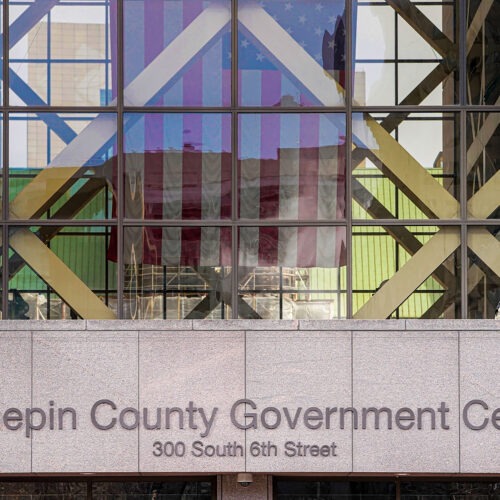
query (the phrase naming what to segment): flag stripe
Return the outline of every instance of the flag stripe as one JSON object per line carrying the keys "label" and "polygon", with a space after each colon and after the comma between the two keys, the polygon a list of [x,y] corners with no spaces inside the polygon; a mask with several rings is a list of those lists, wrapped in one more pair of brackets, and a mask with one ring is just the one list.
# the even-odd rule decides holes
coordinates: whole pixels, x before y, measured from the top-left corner
{"label": "flag stripe", "polygon": [[[144,183],[143,187],[144,191],[143,199],[148,199],[148,203],[144,204],[145,210],[144,217],[155,219],[162,213],[162,200],[159,196],[159,192],[153,188],[163,184],[163,163],[161,154],[147,154],[156,151],[160,151],[163,137],[163,121],[161,115],[147,114],[144,119],[144,128],[145,132],[144,143],[145,158],[143,174]],[[144,60],[143,67],[147,67],[152,62],[163,47],[164,37],[163,21],[164,17],[164,2],[153,1],[149,4],[145,1],[143,5],[144,13],[144,26],[148,26],[148,29],[143,31],[144,41]],[[143,261],[156,261],[161,256],[162,248],[161,231],[155,228],[146,235],[143,244]]]}
{"label": "flag stripe", "polygon": [[[283,227],[258,225],[261,220],[331,220],[344,216],[345,202],[345,133],[333,124],[332,115],[289,113],[259,113],[257,108],[254,114],[240,114],[238,123],[232,124],[239,127],[237,178],[239,204],[235,208],[240,218],[255,220],[255,227],[241,228],[239,234],[239,266],[335,267],[345,259],[345,228],[325,227]],[[148,113],[125,132],[126,193],[125,208],[127,217],[155,220],[210,220],[231,219],[232,196],[231,114],[178,113],[162,114]],[[231,254],[232,228],[203,227],[126,228],[125,262],[177,266],[215,266],[232,264]],[[203,11],[204,0],[177,1],[149,0],[126,3],[126,81],[131,81],[185,28]],[[154,104],[180,106],[222,106],[231,103],[229,44],[226,40],[219,40],[190,64],[183,77]],[[309,105],[301,88],[289,80],[267,60],[264,48],[254,48],[249,57],[241,57],[238,78],[239,104],[247,106]],[[341,51],[337,50],[327,70],[343,71],[340,60]],[[304,45],[318,44],[317,51],[321,49],[321,35],[316,40],[306,39]],[[327,51],[329,38],[323,37],[323,48]],[[142,33],[138,44],[134,29]],[[115,46],[112,59],[117,60]],[[110,248],[110,257],[117,253]]]}
{"label": "flag stripe", "polygon": [[[279,177],[279,167],[277,146],[280,140],[280,114],[262,114],[261,119],[261,125],[260,178],[260,211],[259,215],[261,219],[277,218],[279,214],[279,185],[276,181]],[[261,227],[259,233],[259,266],[278,266],[278,257],[279,227]],[[261,89],[262,101],[275,104],[280,101],[281,93],[281,75],[275,71],[263,71],[261,78]]]}

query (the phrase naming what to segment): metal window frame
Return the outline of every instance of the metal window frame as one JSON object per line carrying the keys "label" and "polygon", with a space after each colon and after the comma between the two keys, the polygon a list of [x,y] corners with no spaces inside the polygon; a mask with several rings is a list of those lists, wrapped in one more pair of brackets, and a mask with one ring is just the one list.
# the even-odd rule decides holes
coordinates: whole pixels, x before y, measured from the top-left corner
{"label": "metal window frame", "polygon": [[[4,144],[2,155],[4,180],[2,190],[2,240],[7,241],[10,228],[14,226],[99,226],[116,227],[118,236],[117,284],[118,288],[118,317],[123,318],[124,294],[124,274],[123,257],[125,228],[140,225],[145,227],[172,226],[197,226],[206,225],[231,228],[233,269],[237,267],[238,255],[238,232],[240,227],[291,226],[299,227],[310,226],[345,226],[347,237],[347,318],[353,318],[353,276],[352,236],[354,227],[395,226],[451,226],[460,230],[461,269],[460,288],[462,305],[461,318],[467,318],[468,228],[498,225],[499,219],[470,219],[467,215],[467,118],[469,113],[478,112],[487,113],[500,112],[500,107],[493,105],[471,105],[467,103],[466,87],[467,83],[467,39],[466,0],[453,0],[446,2],[413,2],[414,5],[446,5],[455,6],[458,19],[458,33],[459,61],[458,68],[459,102],[453,105],[431,106],[406,105],[382,106],[359,106],[353,102],[353,73],[354,63],[353,16],[356,5],[388,6],[387,3],[346,1],[346,76],[346,101],[344,106],[316,106],[304,108],[290,107],[259,107],[237,106],[238,32],[238,0],[228,0],[231,6],[231,41],[232,51],[231,74],[231,105],[227,107],[197,107],[127,106],[124,102],[124,0],[119,0],[117,16],[117,68],[118,88],[116,104],[107,106],[9,106],[9,35],[8,2],[3,2],[3,18],[2,23],[4,36],[3,55],[5,63],[2,70],[4,94],[0,111],[3,117],[3,129],[2,136]],[[223,113],[231,115],[232,125],[231,131],[232,159],[232,207],[231,220],[202,220],[196,221],[125,219],[123,203],[117,203],[117,217],[99,220],[35,219],[14,220],[9,217],[9,120],[11,114],[45,113],[113,113],[117,115],[118,200],[123,199],[124,189],[124,113]],[[346,115],[346,130],[347,144],[352,144],[352,121],[354,113],[437,113],[455,112],[459,118],[459,190],[460,216],[456,219],[428,219],[422,220],[392,219],[354,219],[352,213],[353,194],[352,179],[352,149],[346,148],[346,219],[331,221],[303,220],[238,220],[238,185],[237,172],[238,118],[241,114],[290,113],[342,113]],[[233,273],[231,288],[233,318],[237,318],[238,286],[236,277],[237,273]],[[2,311],[8,311],[8,272],[2,274]],[[3,246],[3,264],[7,262],[7,247]],[[71,6],[83,6],[86,2],[73,2]],[[109,1],[105,0],[97,5],[109,5]],[[395,24],[399,14],[395,13]]]}

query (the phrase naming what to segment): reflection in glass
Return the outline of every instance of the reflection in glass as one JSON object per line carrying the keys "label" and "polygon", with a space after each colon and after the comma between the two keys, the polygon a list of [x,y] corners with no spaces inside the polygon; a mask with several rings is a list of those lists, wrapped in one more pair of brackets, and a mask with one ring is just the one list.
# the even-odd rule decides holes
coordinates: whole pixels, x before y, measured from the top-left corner
{"label": "reflection in glass", "polygon": [[239,160],[239,216],[243,219],[318,220],[330,220],[343,219],[345,214],[345,114],[267,114],[263,115],[246,114],[240,115],[239,124],[240,133]]}
{"label": "reflection in glass", "polygon": [[276,227],[240,227],[239,246],[238,289],[246,304],[240,304],[239,312],[241,318],[276,318],[297,317],[333,318],[344,317],[345,313],[346,262],[345,227]]}
{"label": "reflection in glass", "polygon": [[199,0],[124,0],[124,56],[125,100],[129,105],[142,106],[154,105],[177,106],[228,106],[231,101],[231,56],[230,33],[230,1],[206,2]]}
{"label": "reflection in glass", "polygon": [[13,307],[9,309],[11,319],[66,319],[82,317],[114,318],[116,310],[116,265],[107,258],[107,249],[110,236],[110,227],[74,226],[76,227],[41,226],[32,228],[22,227],[11,227],[9,234],[9,245],[11,249],[8,262],[9,280],[9,300],[13,300]]}
{"label": "reflection in glass", "polygon": [[499,194],[500,188],[497,175],[500,168],[499,154],[500,148],[500,113],[468,113],[467,118],[467,182],[468,216],[475,219],[490,218],[500,218]]}
{"label": "reflection in glass", "polygon": [[214,484],[210,479],[204,480],[177,480],[173,479],[169,481],[106,481],[78,482],[66,482],[46,480],[42,481],[0,481],[0,500],[18,500],[22,499],[39,500],[82,500],[86,499],[101,500],[144,500],[148,499],[167,500],[211,500],[215,492]]}
{"label": "reflection in glass", "polygon": [[348,500],[352,499],[361,500],[395,500],[396,496],[396,485],[394,482],[356,481],[348,482],[344,481],[312,480],[289,479],[277,478],[274,484],[274,489],[276,492],[276,498],[280,500],[291,500],[297,498],[318,499],[333,500],[337,499]]}
{"label": "reflection in glass", "polygon": [[[468,31],[467,60],[467,103],[477,105],[500,105],[500,83],[498,77],[498,28],[500,21],[500,3],[496,1],[487,4],[480,0],[467,0],[467,11],[466,16]],[[470,33],[475,34],[474,38],[469,40]]]}
{"label": "reflection in glass", "polygon": [[31,500],[63,500],[71,498],[73,500],[85,500],[87,497],[87,483],[83,482],[69,482],[47,481],[0,481],[0,498],[3,500],[16,500],[28,498]]}
{"label": "reflection in glass", "polygon": [[[0,152],[4,153],[3,152],[3,138],[4,122],[4,118],[3,114],[0,114],[0,132],[1,136],[0,143]],[[4,182],[4,167],[3,154],[0,154],[0,187],[3,186]],[[0,216],[3,212],[2,202],[3,198],[3,190],[4,189],[0,188]]]}
{"label": "reflection in glass", "polygon": [[208,481],[174,481],[164,482],[159,481],[127,482],[92,482],[92,498],[103,500],[123,499],[132,500],[154,499],[161,500],[211,500],[213,497],[213,489],[212,482]]}
{"label": "reflection in glass", "polygon": [[498,225],[483,227],[468,227],[468,272],[467,276],[468,282],[468,312],[467,317],[473,319],[494,319],[496,314],[500,314],[500,286],[498,245],[500,241],[500,229]]}
{"label": "reflection in glass", "polygon": [[[353,289],[353,309],[354,317],[363,318],[367,310],[373,319],[399,318],[460,318],[461,311],[460,288],[460,232],[458,228],[418,227],[389,226],[383,227],[359,227],[353,227],[353,267],[352,271]],[[419,250],[418,264],[404,266],[413,259]]]}
{"label": "reflection in glass", "polygon": [[[404,6],[398,6],[397,12],[385,2],[356,2],[353,7],[354,99],[356,105],[443,105],[456,103],[458,99],[458,89],[457,50],[455,42],[455,34],[457,27],[458,2],[454,1],[431,5],[424,5],[406,2]],[[421,15],[427,17],[428,25],[422,22]],[[429,34],[429,25],[437,29]],[[411,4],[416,4],[416,9],[410,8]]]}
{"label": "reflection in glass", "polygon": [[9,0],[10,47],[10,105],[99,106],[105,106],[111,104],[111,25],[116,25],[114,13],[110,13],[109,2],[96,2],[89,0],[77,2],[66,2],[55,5],[51,2],[23,1]]}
{"label": "reflection in glass", "polygon": [[[264,106],[289,107],[318,105],[339,106],[344,105],[345,68],[345,0],[331,0],[327,2],[312,2],[308,0],[296,0],[292,1],[272,0],[258,3],[251,0],[241,0],[239,4],[239,13],[240,29],[238,36],[239,104],[245,106]],[[229,38],[225,44],[230,47]]]}
{"label": "reflection in glass", "polygon": [[423,482],[404,483],[406,482],[401,482],[401,500],[418,500],[424,498],[431,498],[437,500],[489,500],[498,498],[500,494],[500,483],[490,482]]}
{"label": "reflection in glass", "polygon": [[394,219],[458,218],[459,214],[459,150],[458,115],[450,113],[412,114],[391,113],[390,115],[374,116],[358,114],[353,115],[353,140],[356,147],[353,151],[353,196],[356,203],[353,206],[353,219]]}
{"label": "reflection in glass", "polygon": [[[230,317],[231,297],[231,228],[219,227],[125,227],[124,232],[124,278],[125,282],[124,317],[135,319],[167,319],[221,318]],[[108,253],[110,259],[116,262],[116,234],[114,231]]]}
{"label": "reflection in glass", "polygon": [[116,141],[116,116],[112,114],[71,114],[39,113],[37,114],[11,114],[9,120],[9,177],[10,217],[17,219],[46,218],[71,219],[103,219],[111,217],[111,166],[107,161],[112,156]]}
{"label": "reflection in glass", "polygon": [[[291,293],[252,290],[247,293],[243,293],[244,307],[240,307],[240,318],[254,318],[254,312],[262,319],[282,319],[286,320],[299,319],[308,319],[321,320],[346,318],[346,292],[318,293],[308,293],[303,291]],[[250,288],[249,283],[254,283],[257,288],[261,283],[259,275],[266,274],[264,270],[256,269],[251,278],[245,281],[244,286]],[[283,269],[284,282],[287,281],[288,275],[296,270]],[[279,276],[279,272],[273,273],[267,269],[267,274]],[[282,290],[286,292],[290,289],[285,286]]]}
{"label": "reflection in glass", "polygon": [[142,219],[177,220],[226,219],[231,217],[231,115],[215,114],[162,114],[125,114],[125,214],[127,218]]}

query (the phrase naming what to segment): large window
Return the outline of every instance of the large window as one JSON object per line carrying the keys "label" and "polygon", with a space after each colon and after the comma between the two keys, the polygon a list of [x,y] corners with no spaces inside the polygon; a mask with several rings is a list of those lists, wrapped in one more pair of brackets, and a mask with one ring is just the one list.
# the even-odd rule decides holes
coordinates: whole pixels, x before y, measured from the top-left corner
{"label": "large window", "polygon": [[0,481],[0,500],[16,500],[20,499],[41,500],[147,500],[151,499],[160,500],[212,500],[216,498],[215,480],[206,477],[202,480],[186,479],[185,480],[173,478],[169,480],[159,478],[154,480],[148,479],[139,481],[129,480],[114,480],[110,481],[102,480],[91,481],[51,480],[25,481],[21,480],[13,481]]}
{"label": "large window", "polygon": [[334,480],[299,479],[275,478],[274,485],[274,499],[279,500],[415,500],[497,500],[500,496],[500,483],[494,481],[455,481],[437,480],[431,481],[427,479],[413,480],[374,480],[370,479],[346,481],[342,479]]}
{"label": "large window", "polygon": [[500,4],[486,0],[443,1],[247,0],[12,0],[2,3],[1,14],[10,27],[4,35],[1,100],[2,256],[1,307],[3,319],[116,318],[144,319],[263,318],[274,319],[493,318],[500,302],[500,179],[499,168],[500,112],[496,28],[500,21]]}

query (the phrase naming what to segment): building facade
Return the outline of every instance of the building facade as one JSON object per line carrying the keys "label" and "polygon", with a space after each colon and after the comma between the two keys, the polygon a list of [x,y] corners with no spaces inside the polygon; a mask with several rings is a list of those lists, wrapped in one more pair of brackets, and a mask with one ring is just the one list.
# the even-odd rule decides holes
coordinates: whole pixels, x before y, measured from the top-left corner
{"label": "building facade", "polygon": [[499,54],[498,39],[499,3],[489,0],[398,1],[296,0],[12,0],[3,3],[2,131],[2,284],[0,427],[0,499],[29,494],[33,498],[379,498],[407,500],[430,496],[465,500],[500,498],[500,346],[497,320],[500,299]]}

